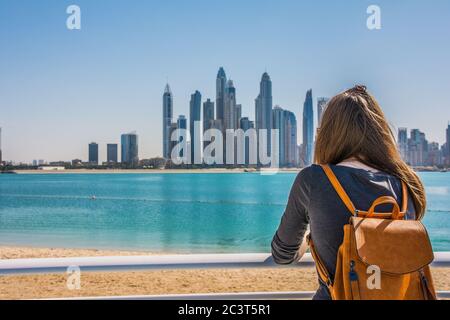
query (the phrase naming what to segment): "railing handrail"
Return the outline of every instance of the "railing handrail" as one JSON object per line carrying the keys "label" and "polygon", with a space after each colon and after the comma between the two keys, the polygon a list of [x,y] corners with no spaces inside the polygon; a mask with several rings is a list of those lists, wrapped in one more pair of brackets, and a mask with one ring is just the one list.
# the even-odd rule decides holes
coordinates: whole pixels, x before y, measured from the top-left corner
{"label": "railing handrail", "polygon": [[[309,253],[305,254],[301,261],[296,263],[284,266],[279,265],[274,262],[271,254],[257,253],[244,253],[242,254],[194,254],[172,255],[153,255],[131,256],[95,257],[54,258],[20,259],[6,259],[0,260],[0,275],[21,274],[56,273],[66,273],[69,267],[78,267],[82,272],[97,271],[125,271],[148,270],[189,269],[240,268],[261,268],[284,267],[296,267],[305,268],[314,266],[314,261]],[[431,266],[438,267],[450,267],[450,252],[436,252],[434,261]]]}

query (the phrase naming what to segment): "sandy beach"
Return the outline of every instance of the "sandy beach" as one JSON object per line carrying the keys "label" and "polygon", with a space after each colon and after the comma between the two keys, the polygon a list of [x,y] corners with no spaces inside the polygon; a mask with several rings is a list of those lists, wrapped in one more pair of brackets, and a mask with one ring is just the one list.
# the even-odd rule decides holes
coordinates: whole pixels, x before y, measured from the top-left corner
{"label": "sandy beach", "polygon": [[[81,290],[68,290],[66,284],[67,276],[62,274],[34,275],[6,276],[0,276],[0,299],[27,299],[93,296],[172,294],[237,292],[278,291],[314,291],[317,287],[317,277],[314,269],[298,269],[273,268],[269,269],[257,269],[177,270],[99,273],[84,273],[81,277]],[[149,255],[153,253],[144,252],[80,249],[59,249],[15,247],[0,247],[0,259],[91,256]],[[433,274],[437,290],[450,290],[450,269],[433,269]]]}

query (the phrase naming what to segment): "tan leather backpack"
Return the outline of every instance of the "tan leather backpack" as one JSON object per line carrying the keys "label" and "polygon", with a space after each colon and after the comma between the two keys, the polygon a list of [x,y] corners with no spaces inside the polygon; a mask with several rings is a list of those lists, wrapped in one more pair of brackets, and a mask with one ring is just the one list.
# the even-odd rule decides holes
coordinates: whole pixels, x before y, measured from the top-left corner
{"label": "tan leather backpack", "polygon": [[[376,199],[368,211],[357,210],[335,175],[328,165],[321,166],[341,199],[352,214],[349,224],[344,226],[344,239],[338,251],[335,276],[332,280],[329,274],[317,253],[314,246],[313,240],[309,235],[308,240],[311,253],[316,263],[316,267],[320,278],[327,286],[333,300],[435,300],[436,297],[429,265],[434,259],[431,245],[426,229],[420,221],[410,220],[404,220],[408,202],[408,193],[406,185],[402,181],[402,205],[401,210],[394,197],[384,196]],[[393,213],[376,213],[375,208],[382,204],[393,204]]]}

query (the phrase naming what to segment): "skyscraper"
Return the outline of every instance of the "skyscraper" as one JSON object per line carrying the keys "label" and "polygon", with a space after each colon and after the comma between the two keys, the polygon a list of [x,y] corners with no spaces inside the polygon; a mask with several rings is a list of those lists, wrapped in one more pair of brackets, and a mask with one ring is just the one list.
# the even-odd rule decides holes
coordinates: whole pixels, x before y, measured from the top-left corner
{"label": "skyscraper", "polygon": [[183,115],[179,115],[178,119],[177,120],[177,128],[179,129],[183,129],[187,130],[187,120],[185,116]]}
{"label": "skyscraper", "polygon": [[[203,133],[212,128],[212,126],[214,122],[215,117],[214,104],[210,99],[207,99],[207,101],[203,103]],[[205,141],[204,144],[204,148],[211,142]]]}
{"label": "skyscraper", "polygon": [[211,128],[212,124],[212,121],[215,119],[214,102],[213,102],[209,99],[207,99],[207,101],[203,103],[203,132]]}
{"label": "skyscraper", "polygon": [[173,97],[170,88],[169,84],[167,84],[163,95],[163,144],[163,157],[167,159],[170,158],[170,135],[169,133],[172,122],[173,114]]}
{"label": "skyscraper", "polygon": [[[177,129],[183,130],[187,130],[187,121],[185,116],[184,115],[180,115],[177,120]],[[184,144],[184,150],[188,149],[187,148],[187,140],[185,136],[184,139],[185,139],[183,142],[183,137],[184,136],[180,135],[178,137],[178,143],[180,144]],[[183,158],[185,156],[183,151],[180,147],[178,151],[177,149],[177,155],[181,158]]]}
{"label": "skyscraper", "polygon": [[240,128],[240,120],[242,116],[242,105],[240,104],[236,104],[235,111],[235,115],[236,123],[235,128]]}
{"label": "skyscraper", "polygon": [[269,75],[265,72],[262,76],[260,83],[260,91],[255,101],[256,129],[258,133],[258,159],[259,157],[259,149],[261,148],[261,144],[259,140],[259,130],[263,129],[267,129],[267,146],[266,144],[267,155],[271,155],[271,139],[272,117],[272,83]]}
{"label": "skyscraper", "polygon": [[273,120],[273,127],[271,128],[278,130],[279,132],[278,150],[279,156],[279,165],[283,167],[286,165],[286,161],[285,157],[286,153],[285,151],[286,143],[286,130],[285,126],[286,124],[285,113],[283,109],[278,106],[275,106],[272,111],[273,115],[272,114]]}
{"label": "skyscraper", "polygon": [[195,93],[191,95],[190,106],[190,119],[189,117],[190,125],[189,129],[190,131],[190,139],[191,163],[194,163],[195,159],[194,156],[197,152],[197,156],[201,156],[201,132],[195,132],[194,128],[196,121],[200,126],[201,114],[201,99],[202,99],[200,91],[195,91]]}
{"label": "skyscraper", "polygon": [[320,125],[324,111],[325,111],[327,104],[329,100],[328,98],[323,97],[319,97],[317,101],[317,105],[318,121],[318,125],[320,128]]}
{"label": "skyscraper", "polygon": [[425,161],[427,166],[438,166],[443,164],[443,160],[441,151],[439,147],[439,143],[435,142],[430,142],[428,145],[428,149],[426,161]]}
{"label": "skyscraper", "polygon": [[217,75],[216,82],[216,119],[222,121],[223,121],[224,117],[225,101],[225,91],[227,80],[227,78],[224,70],[222,66],[220,68]]}
{"label": "skyscraper", "polygon": [[279,165],[284,167],[289,166],[297,166],[297,126],[295,114],[289,111],[276,106],[273,110],[273,129],[279,129],[279,144],[278,148],[279,154]]}
{"label": "skyscraper", "polygon": [[427,159],[428,143],[426,139],[425,134],[418,129],[412,129],[410,133],[410,137],[408,141],[408,158],[410,166],[423,166],[425,163],[425,159]]}
{"label": "skyscraper", "polygon": [[[450,155],[450,123],[449,123],[447,128],[446,131],[446,143],[447,151],[447,155]],[[0,132],[1,134],[1,129]]]}
{"label": "skyscraper", "polygon": [[134,133],[122,134],[121,139],[121,157],[122,163],[126,164],[130,166],[137,166],[139,161],[138,152],[138,136],[137,134],[133,132]]}
{"label": "skyscraper", "polygon": [[172,123],[169,131],[169,135],[170,143],[169,142],[170,157],[167,159],[171,159],[172,157],[172,152],[173,150],[176,146],[178,142],[176,141],[178,140],[173,141],[171,140],[173,133],[177,130],[178,126],[177,127],[177,122],[173,122],[175,123]]}
{"label": "skyscraper", "polygon": [[[245,132],[247,132],[247,130],[255,128],[254,127],[254,122],[250,121],[248,117],[241,117],[239,123],[240,121],[239,128],[241,129]],[[245,136],[244,145],[244,154],[245,164],[248,165],[250,164],[250,138],[247,136]]]}
{"label": "skyscraper", "polygon": [[298,164],[297,159],[298,161],[297,142],[297,121],[294,113],[289,111],[285,110],[285,132],[286,136],[285,141],[285,160],[287,166],[297,166]]}
{"label": "skyscraper", "polygon": [[449,123],[446,130],[446,141],[445,146],[446,144],[444,159],[445,165],[450,165],[450,123]]}
{"label": "skyscraper", "polygon": [[93,164],[98,165],[99,160],[98,153],[98,144],[94,142],[93,142],[89,144],[89,152],[88,161],[89,163],[95,165]]}
{"label": "skyscraper", "polygon": [[110,163],[117,163],[118,161],[118,145],[116,144],[107,144],[107,162]]}
{"label": "skyscraper", "polygon": [[312,164],[313,152],[314,127],[313,112],[313,106],[312,89],[307,91],[307,92],[303,108],[303,165],[308,166]]}
{"label": "skyscraper", "polygon": [[236,129],[237,124],[237,120],[236,115],[237,117],[236,106],[236,90],[234,86],[233,82],[230,78],[227,83],[225,90],[225,100],[223,120],[224,124],[224,130],[231,129]]}
{"label": "skyscraper", "polygon": [[398,142],[397,140],[398,145],[398,149],[402,158],[405,162],[408,162],[408,139],[407,128],[399,128],[398,131]]}

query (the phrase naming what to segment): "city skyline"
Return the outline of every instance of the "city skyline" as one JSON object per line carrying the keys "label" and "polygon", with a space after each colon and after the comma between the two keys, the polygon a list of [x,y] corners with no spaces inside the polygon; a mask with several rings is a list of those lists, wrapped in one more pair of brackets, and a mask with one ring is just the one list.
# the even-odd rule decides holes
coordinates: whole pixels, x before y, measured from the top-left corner
{"label": "city skyline", "polygon": [[419,129],[415,128],[411,128],[408,134],[408,128],[399,128],[397,135],[397,146],[400,154],[404,161],[413,166],[450,166],[450,121],[445,131],[446,133],[446,143],[441,145],[438,143],[427,139],[426,134]]}
{"label": "city skyline", "polygon": [[[243,117],[240,103],[236,104],[236,90],[231,79],[227,81],[224,68],[220,67],[216,79],[216,100],[220,103],[222,83],[225,83],[223,98],[224,102],[223,119],[219,118],[220,111],[215,115],[215,106],[210,97],[203,99],[201,93],[198,89],[192,94],[189,103],[189,129],[186,116],[179,114],[176,122],[171,122],[174,117],[173,110],[173,98],[169,83],[165,86],[162,97],[163,138],[161,142],[162,152],[169,155],[163,158],[169,159],[173,149],[177,143],[181,141],[179,136],[178,141],[168,141],[176,129],[188,129],[191,136],[194,134],[194,123],[197,123],[201,136],[208,129],[214,128],[223,131],[227,129],[242,129],[247,130],[251,128],[262,129],[278,129],[280,133],[279,138],[279,165],[284,166],[304,166],[312,164],[314,133],[319,124],[329,98],[321,96],[317,97],[315,105],[312,89],[307,90],[302,112],[303,116],[303,137],[301,144],[297,136],[297,123],[295,114],[289,110],[284,110],[277,103],[273,107],[272,92],[272,82],[268,73],[264,72],[261,77],[260,86],[260,92],[255,100],[255,110],[253,122],[249,116]],[[445,132],[446,141],[442,144],[427,139],[426,134],[418,128],[411,128],[408,135],[408,128],[402,127],[398,128],[396,140],[400,154],[407,162],[414,166],[433,165],[448,165],[450,158],[450,120]],[[121,161],[118,160],[118,143],[106,143],[106,163],[115,164],[122,163],[135,166],[141,158],[138,151],[139,146],[137,132],[121,134]],[[91,142],[88,146],[88,159],[86,163],[90,165],[99,165],[99,143]],[[199,141],[194,144],[189,138],[188,147],[195,145],[203,150],[208,143],[203,141],[200,135]],[[45,164],[45,160],[32,159],[32,165]],[[2,151],[2,128],[0,128],[0,156]],[[69,161],[81,165],[83,161],[76,158]],[[314,105],[316,106],[317,127],[314,123]],[[246,145],[245,158],[248,164],[248,146]],[[194,159],[194,153],[192,148],[189,155]],[[70,162],[66,159],[61,159],[57,161]],[[271,123],[268,128],[263,122]],[[167,136],[163,131],[168,128]],[[224,163],[226,157],[224,152]]]}
{"label": "city skyline", "polygon": [[[298,121],[298,140],[302,139],[301,107],[306,90],[313,87],[315,107],[317,96],[330,97],[358,83],[365,84],[378,100],[395,131],[400,127],[419,128],[426,133],[429,140],[444,143],[450,99],[445,93],[450,84],[449,69],[450,43],[443,41],[450,26],[450,5],[449,1],[435,0],[431,6],[427,1],[377,1],[382,13],[382,30],[370,31],[366,26],[368,1],[347,1],[345,8],[335,1],[304,2],[283,0],[277,1],[229,1],[227,6],[208,1],[139,2],[132,6],[124,1],[78,1],[83,19],[81,31],[69,31],[66,27],[66,3],[42,0],[23,6],[12,1],[0,3],[0,70],[0,107],[2,114],[0,125],[3,129],[3,159],[29,163],[34,159],[53,161],[88,157],[87,143],[94,140],[100,145],[100,163],[106,160],[105,144],[120,143],[120,133],[136,130],[140,137],[140,157],[162,156],[161,90],[167,81],[172,85],[174,114],[185,114],[190,95],[197,89],[214,101],[216,87],[211,79],[220,64],[224,66],[236,87],[242,115],[252,115],[261,73],[266,69],[272,78],[274,103],[293,111]],[[171,19],[167,19],[165,12],[171,12]],[[234,23],[226,23],[232,15]]]}

